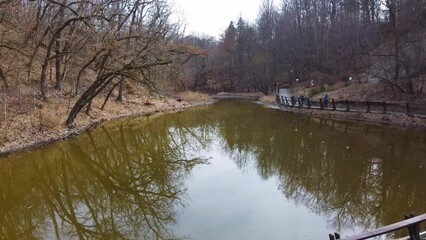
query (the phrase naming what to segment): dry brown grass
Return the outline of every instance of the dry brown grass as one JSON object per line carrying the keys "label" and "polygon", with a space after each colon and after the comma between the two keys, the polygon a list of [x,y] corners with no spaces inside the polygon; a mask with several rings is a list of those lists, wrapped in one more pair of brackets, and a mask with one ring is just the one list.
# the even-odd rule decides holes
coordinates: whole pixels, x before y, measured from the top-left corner
{"label": "dry brown grass", "polygon": [[196,92],[186,91],[188,92],[183,92],[179,94],[179,96],[183,101],[188,102],[195,102],[208,101],[212,100],[211,96],[207,94]]}
{"label": "dry brown grass", "polygon": [[[11,111],[18,106],[9,105],[7,117],[5,119],[4,112],[0,112],[0,153],[12,150],[16,150],[36,143],[47,142],[53,139],[57,139],[67,135],[71,131],[77,131],[95,123],[127,116],[138,115],[146,113],[159,112],[183,108],[190,105],[184,102],[179,102],[175,99],[163,99],[153,96],[149,97],[148,93],[126,94],[123,103],[114,101],[114,98],[110,99],[102,112],[101,107],[104,100],[104,96],[100,96],[94,99],[92,109],[89,117],[84,113],[85,109],[79,114],[75,122],[75,129],[70,129],[64,124],[70,110],[77,99],[71,99],[66,96],[59,98],[60,93],[56,90],[52,90],[48,101],[44,102],[37,97],[36,108],[28,108],[23,111]],[[208,98],[201,94],[190,94],[193,101],[201,101]],[[23,93],[27,90],[23,85]],[[150,104],[146,105],[148,97]],[[4,110],[0,105],[0,111]]]}
{"label": "dry brown grass", "polygon": [[268,104],[272,104],[276,102],[275,96],[274,95],[270,95],[268,96],[264,96],[260,97],[259,101],[260,100],[263,103]]}
{"label": "dry brown grass", "polygon": [[61,120],[57,115],[55,112],[49,111],[45,109],[41,109],[39,110],[38,110],[39,130],[40,131],[51,130],[55,129],[58,130],[61,125]]}

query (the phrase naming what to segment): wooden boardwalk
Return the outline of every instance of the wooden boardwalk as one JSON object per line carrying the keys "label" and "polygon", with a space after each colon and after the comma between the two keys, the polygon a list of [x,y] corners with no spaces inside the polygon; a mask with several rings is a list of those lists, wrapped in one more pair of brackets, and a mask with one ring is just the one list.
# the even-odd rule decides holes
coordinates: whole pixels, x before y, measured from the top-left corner
{"label": "wooden boardwalk", "polygon": [[309,98],[302,100],[299,98],[292,98],[276,95],[276,101],[279,106],[291,108],[302,108],[325,111],[353,112],[376,113],[384,114],[407,115],[422,118],[426,118],[426,106],[417,104],[404,103],[398,102],[391,102],[359,101],[350,101],[346,100],[340,101],[336,101],[333,99],[327,104],[324,103],[323,99],[319,99],[319,101],[313,101]]}
{"label": "wooden boardwalk", "polygon": [[354,236],[343,238],[340,237],[340,234],[336,233],[332,234],[329,234],[329,239],[332,240],[340,239],[349,240],[359,240],[368,239],[379,236],[397,231],[405,228],[408,230],[409,236],[399,240],[405,239],[416,240],[421,240],[426,239],[426,236],[424,236],[424,233],[420,233],[420,223],[426,222],[426,214],[418,215],[420,216],[415,216],[410,214],[405,216],[405,220],[373,230],[362,233]]}

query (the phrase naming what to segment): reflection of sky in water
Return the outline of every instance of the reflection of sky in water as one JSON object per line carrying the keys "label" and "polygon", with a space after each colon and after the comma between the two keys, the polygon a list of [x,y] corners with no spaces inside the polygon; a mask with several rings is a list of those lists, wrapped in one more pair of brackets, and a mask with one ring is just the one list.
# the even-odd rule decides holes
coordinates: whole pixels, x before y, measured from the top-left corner
{"label": "reflection of sky in water", "polygon": [[[295,205],[294,201],[286,199],[278,189],[276,177],[266,180],[262,180],[258,173],[253,160],[242,170],[229,158],[229,154],[224,152],[216,138],[211,149],[201,154],[205,156],[212,157],[210,165],[199,166],[194,169],[186,184],[189,197],[189,204],[178,215],[177,235],[186,235],[195,240],[202,239],[323,239],[336,229],[327,228],[327,219],[310,212],[304,205]],[[360,232],[359,228],[354,232]],[[350,234],[350,230],[344,232]]]}
{"label": "reflection of sky in water", "polygon": [[[56,239],[53,222],[58,222],[58,237],[66,239],[77,237],[76,226],[84,233],[82,239],[118,239],[149,239],[170,238],[174,234],[167,229],[171,224],[176,236],[187,236],[194,239],[327,239],[328,234],[338,230],[344,236],[400,221],[406,213],[421,214],[426,208],[425,174],[422,167],[426,165],[426,134],[385,127],[319,119],[263,108],[262,106],[239,102],[223,102],[210,106],[189,110],[181,113],[113,123],[69,141],[56,143],[37,151],[20,154],[0,161],[0,208],[6,214],[0,214],[0,239],[23,239],[15,236],[27,236],[26,239]],[[208,158],[212,164],[206,165],[197,157]],[[187,205],[182,210],[180,199]],[[178,226],[173,225],[174,219],[178,220]],[[68,213],[71,208],[77,216]],[[407,235],[405,230],[399,237]]]}

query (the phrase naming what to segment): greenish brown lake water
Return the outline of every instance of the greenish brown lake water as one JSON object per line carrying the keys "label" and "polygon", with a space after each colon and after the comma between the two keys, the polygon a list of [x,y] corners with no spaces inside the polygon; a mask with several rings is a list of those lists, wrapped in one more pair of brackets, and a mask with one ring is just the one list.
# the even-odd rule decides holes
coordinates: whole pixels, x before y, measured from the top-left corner
{"label": "greenish brown lake water", "polygon": [[402,220],[404,213],[422,214],[426,212],[426,139],[423,131],[401,129],[384,126],[319,119],[272,109],[248,102],[226,101],[177,113],[133,119],[110,123],[68,141],[58,142],[36,151],[9,156],[0,160],[0,239],[153,239],[185,237],[195,239],[328,239],[328,233],[338,231],[344,236],[385,225]]}

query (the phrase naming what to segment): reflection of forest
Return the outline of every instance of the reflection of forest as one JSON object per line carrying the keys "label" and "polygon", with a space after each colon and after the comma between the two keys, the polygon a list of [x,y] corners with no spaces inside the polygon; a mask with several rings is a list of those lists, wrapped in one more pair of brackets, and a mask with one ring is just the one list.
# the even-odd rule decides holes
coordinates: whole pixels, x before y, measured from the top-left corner
{"label": "reflection of forest", "polygon": [[[177,206],[183,204],[182,198],[184,193],[183,181],[187,173],[196,165],[205,162],[197,158],[189,159],[183,146],[195,148],[202,144],[193,132],[179,124],[167,123],[167,119],[157,122],[149,122],[143,126],[121,124],[100,129],[68,142],[58,143],[39,151],[13,156],[8,159],[3,159],[0,166],[0,238],[13,239],[76,237],[82,239],[161,239],[174,237],[168,229],[175,220],[174,215]],[[174,127],[164,128],[170,124]]]}
{"label": "reflection of forest", "polygon": [[225,110],[230,107],[223,103],[217,111],[220,131],[233,160],[240,166],[245,166],[247,159],[255,159],[259,174],[264,178],[275,176],[279,178],[281,190],[286,197],[306,206],[315,212],[327,216],[336,230],[342,227],[357,226],[370,228],[402,220],[404,214],[409,213],[422,214],[426,208],[426,190],[424,186],[426,179],[423,167],[426,167],[426,146],[423,136],[411,131],[405,131],[384,127],[314,119],[299,115],[281,112],[247,104],[241,104],[234,108],[232,112]]}
{"label": "reflection of forest", "polygon": [[316,213],[324,215],[330,220],[331,227],[337,230],[343,227],[359,226],[366,228],[373,228],[402,220],[404,213],[422,214],[426,208],[426,190],[423,185],[426,180],[426,176],[423,172],[426,167],[426,145],[424,134],[410,130],[404,130],[375,125],[317,119],[266,108],[262,106],[243,102],[219,102],[214,107],[201,109],[197,115],[200,120],[194,121],[194,116],[191,112],[181,113],[180,121],[190,128],[203,126],[205,132],[217,133],[234,162],[242,169],[253,159],[262,178],[278,177],[280,183],[279,187],[286,197],[306,206]]}
{"label": "reflection of forest", "polygon": [[199,159],[201,149],[212,149],[213,138],[218,138],[235,163],[241,168],[254,163],[257,167],[260,176],[265,179],[273,177],[279,179],[279,188],[287,198],[306,206],[316,213],[327,216],[333,228],[356,226],[370,228],[399,221],[404,213],[420,214],[426,207],[426,190],[423,185],[426,180],[422,167],[426,167],[426,145],[423,138],[418,133],[383,127],[316,119],[265,108],[261,106],[243,102],[220,102],[212,106],[197,108],[180,113],[148,118],[144,122],[139,119],[110,124],[68,142],[58,143],[39,151],[12,156],[0,161],[0,238],[13,239],[71,236],[86,239],[173,238],[167,227],[174,222],[174,215],[177,206],[183,204],[184,189],[183,180],[195,165],[205,163]]}

